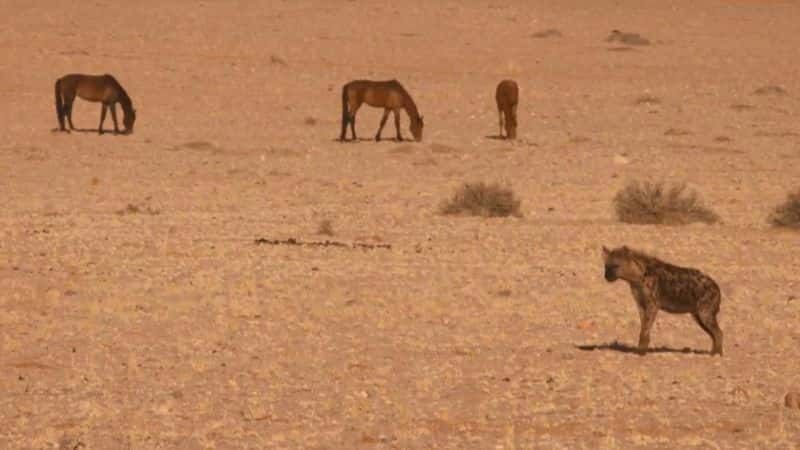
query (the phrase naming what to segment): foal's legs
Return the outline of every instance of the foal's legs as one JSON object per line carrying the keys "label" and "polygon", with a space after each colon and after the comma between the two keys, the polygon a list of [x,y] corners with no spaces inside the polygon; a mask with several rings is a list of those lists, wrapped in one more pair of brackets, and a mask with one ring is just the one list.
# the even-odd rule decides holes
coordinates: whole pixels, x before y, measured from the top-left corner
{"label": "foal's legs", "polygon": [[110,111],[111,115],[114,125],[114,133],[118,134],[119,132],[118,125],[115,108],[116,103],[112,103],[107,107]]}
{"label": "foal's legs", "polygon": [[103,125],[105,118],[107,105],[104,103],[102,103],[101,115],[100,122],[98,129],[98,134],[103,134]]}
{"label": "foal's legs", "polygon": [[502,139],[503,136],[504,124],[504,117],[502,109],[498,106],[499,126],[499,135]]}
{"label": "foal's legs", "polygon": [[393,110],[394,116],[397,135],[397,141],[403,141],[402,134],[401,136],[400,121],[400,116],[398,108]]}
{"label": "foal's legs", "polygon": [[389,109],[385,109],[382,118],[380,122],[380,125],[375,138],[376,142],[381,140],[381,134],[387,120],[390,111]]}

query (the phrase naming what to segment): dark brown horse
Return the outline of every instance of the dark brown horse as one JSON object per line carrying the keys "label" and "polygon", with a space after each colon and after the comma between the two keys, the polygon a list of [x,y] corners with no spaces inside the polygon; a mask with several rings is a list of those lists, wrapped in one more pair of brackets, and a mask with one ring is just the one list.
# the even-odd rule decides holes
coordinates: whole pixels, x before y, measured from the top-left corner
{"label": "dark brown horse", "polygon": [[499,117],[500,137],[503,137],[503,129],[505,124],[506,137],[509,139],[516,139],[517,121],[518,87],[516,82],[512,80],[503,80],[498,85],[496,89],[496,99]]}
{"label": "dark brown horse", "polygon": [[123,88],[115,78],[109,74],[99,75],[70,74],[58,79],[55,84],[55,102],[60,131],[67,131],[65,127],[65,118],[67,119],[70,129],[74,131],[75,127],[72,122],[72,108],[76,96],[88,101],[102,103],[100,122],[98,129],[99,134],[103,134],[103,125],[107,109],[111,111],[111,116],[114,123],[114,132],[119,133],[115,107],[116,103],[120,103],[124,114],[123,123],[126,133],[132,133],[136,116],[136,112],[132,105],[131,99]]}
{"label": "dark brown horse", "polygon": [[403,140],[400,129],[400,118],[399,113],[400,109],[405,109],[411,121],[410,129],[416,141],[422,141],[424,123],[423,118],[419,113],[413,100],[406,90],[397,80],[383,81],[357,80],[345,84],[342,90],[342,127],[340,140],[345,141],[348,122],[350,124],[353,140],[356,140],[355,125],[355,117],[358,110],[364,102],[369,106],[385,108],[375,140],[380,141],[381,133],[390,112],[394,113],[398,141]]}

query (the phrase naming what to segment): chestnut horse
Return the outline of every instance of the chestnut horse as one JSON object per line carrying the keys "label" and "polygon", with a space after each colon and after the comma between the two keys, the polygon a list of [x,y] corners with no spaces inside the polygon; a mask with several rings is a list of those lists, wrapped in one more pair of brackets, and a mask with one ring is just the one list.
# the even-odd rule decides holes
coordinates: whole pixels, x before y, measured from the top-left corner
{"label": "chestnut horse", "polygon": [[424,123],[423,118],[419,113],[413,100],[403,86],[396,80],[383,81],[355,80],[344,85],[342,89],[342,127],[340,141],[346,141],[347,124],[350,124],[353,140],[356,140],[355,125],[355,117],[358,110],[364,102],[369,106],[385,108],[375,140],[380,141],[383,128],[391,111],[394,115],[398,142],[403,140],[400,129],[400,118],[399,113],[400,109],[405,109],[410,119],[410,129],[416,141],[422,141]]}
{"label": "chestnut horse", "polygon": [[109,74],[99,75],[69,74],[58,79],[55,83],[55,102],[60,131],[67,131],[65,127],[65,118],[67,119],[70,129],[74,131],[75,127],[72,122],[72,108],[76,96],[88,101],[102,103],[100,122],[98,129],[99,134],[103,134],[103,125],[107,109],[111,111],[111,116],[114,123],[114,132],[119,134],[115,106],[119,102],[124,113],[123,124],[125,128],[125,133],[132,133],[136,116],[136,112],[132,105],[131,99],[123,88],[115,78]]}
{"label": "chestnut horse", "polygon": [[511,139],[516,139],[517,121],[518,87],[516,82],[512,80],[503,80],[498,85],[496,89],[496,99],[499,117],[500,137],[503,137],[503,129],[505,125],[506,138]]}

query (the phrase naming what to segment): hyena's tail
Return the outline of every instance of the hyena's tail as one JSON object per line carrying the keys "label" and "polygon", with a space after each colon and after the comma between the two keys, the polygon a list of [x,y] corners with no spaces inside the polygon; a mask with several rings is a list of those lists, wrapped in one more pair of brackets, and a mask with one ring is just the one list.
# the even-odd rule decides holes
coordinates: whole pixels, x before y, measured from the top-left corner
{"label": "hyena's tail", "polygon": [[64,106],[61,93],[61,79],[59,78],[55,83],[55,106],[60,130],[65,130],[64,117]]}

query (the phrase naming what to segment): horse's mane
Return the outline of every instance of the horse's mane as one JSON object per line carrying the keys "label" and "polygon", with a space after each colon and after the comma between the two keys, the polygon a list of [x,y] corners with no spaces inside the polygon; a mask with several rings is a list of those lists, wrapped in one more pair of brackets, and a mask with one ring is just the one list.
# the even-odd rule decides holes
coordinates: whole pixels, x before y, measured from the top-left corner
{"label": "horse's mane", "polygon": [[403,100],[410,117],[415,120],[418,120],[420,116],[416,105],[414,101],[408,92],[400,82],[395,79],[388,82],[391,86],[399,90],[403,96]]}
{"label": "horse's mane", "polygon": [[132,102],[129,96],[125,90],[119,82],[110,74],[106,74],[105,77],[114,87],[119,92],[120,96],[120,101],[122,105],[130,107]]}

